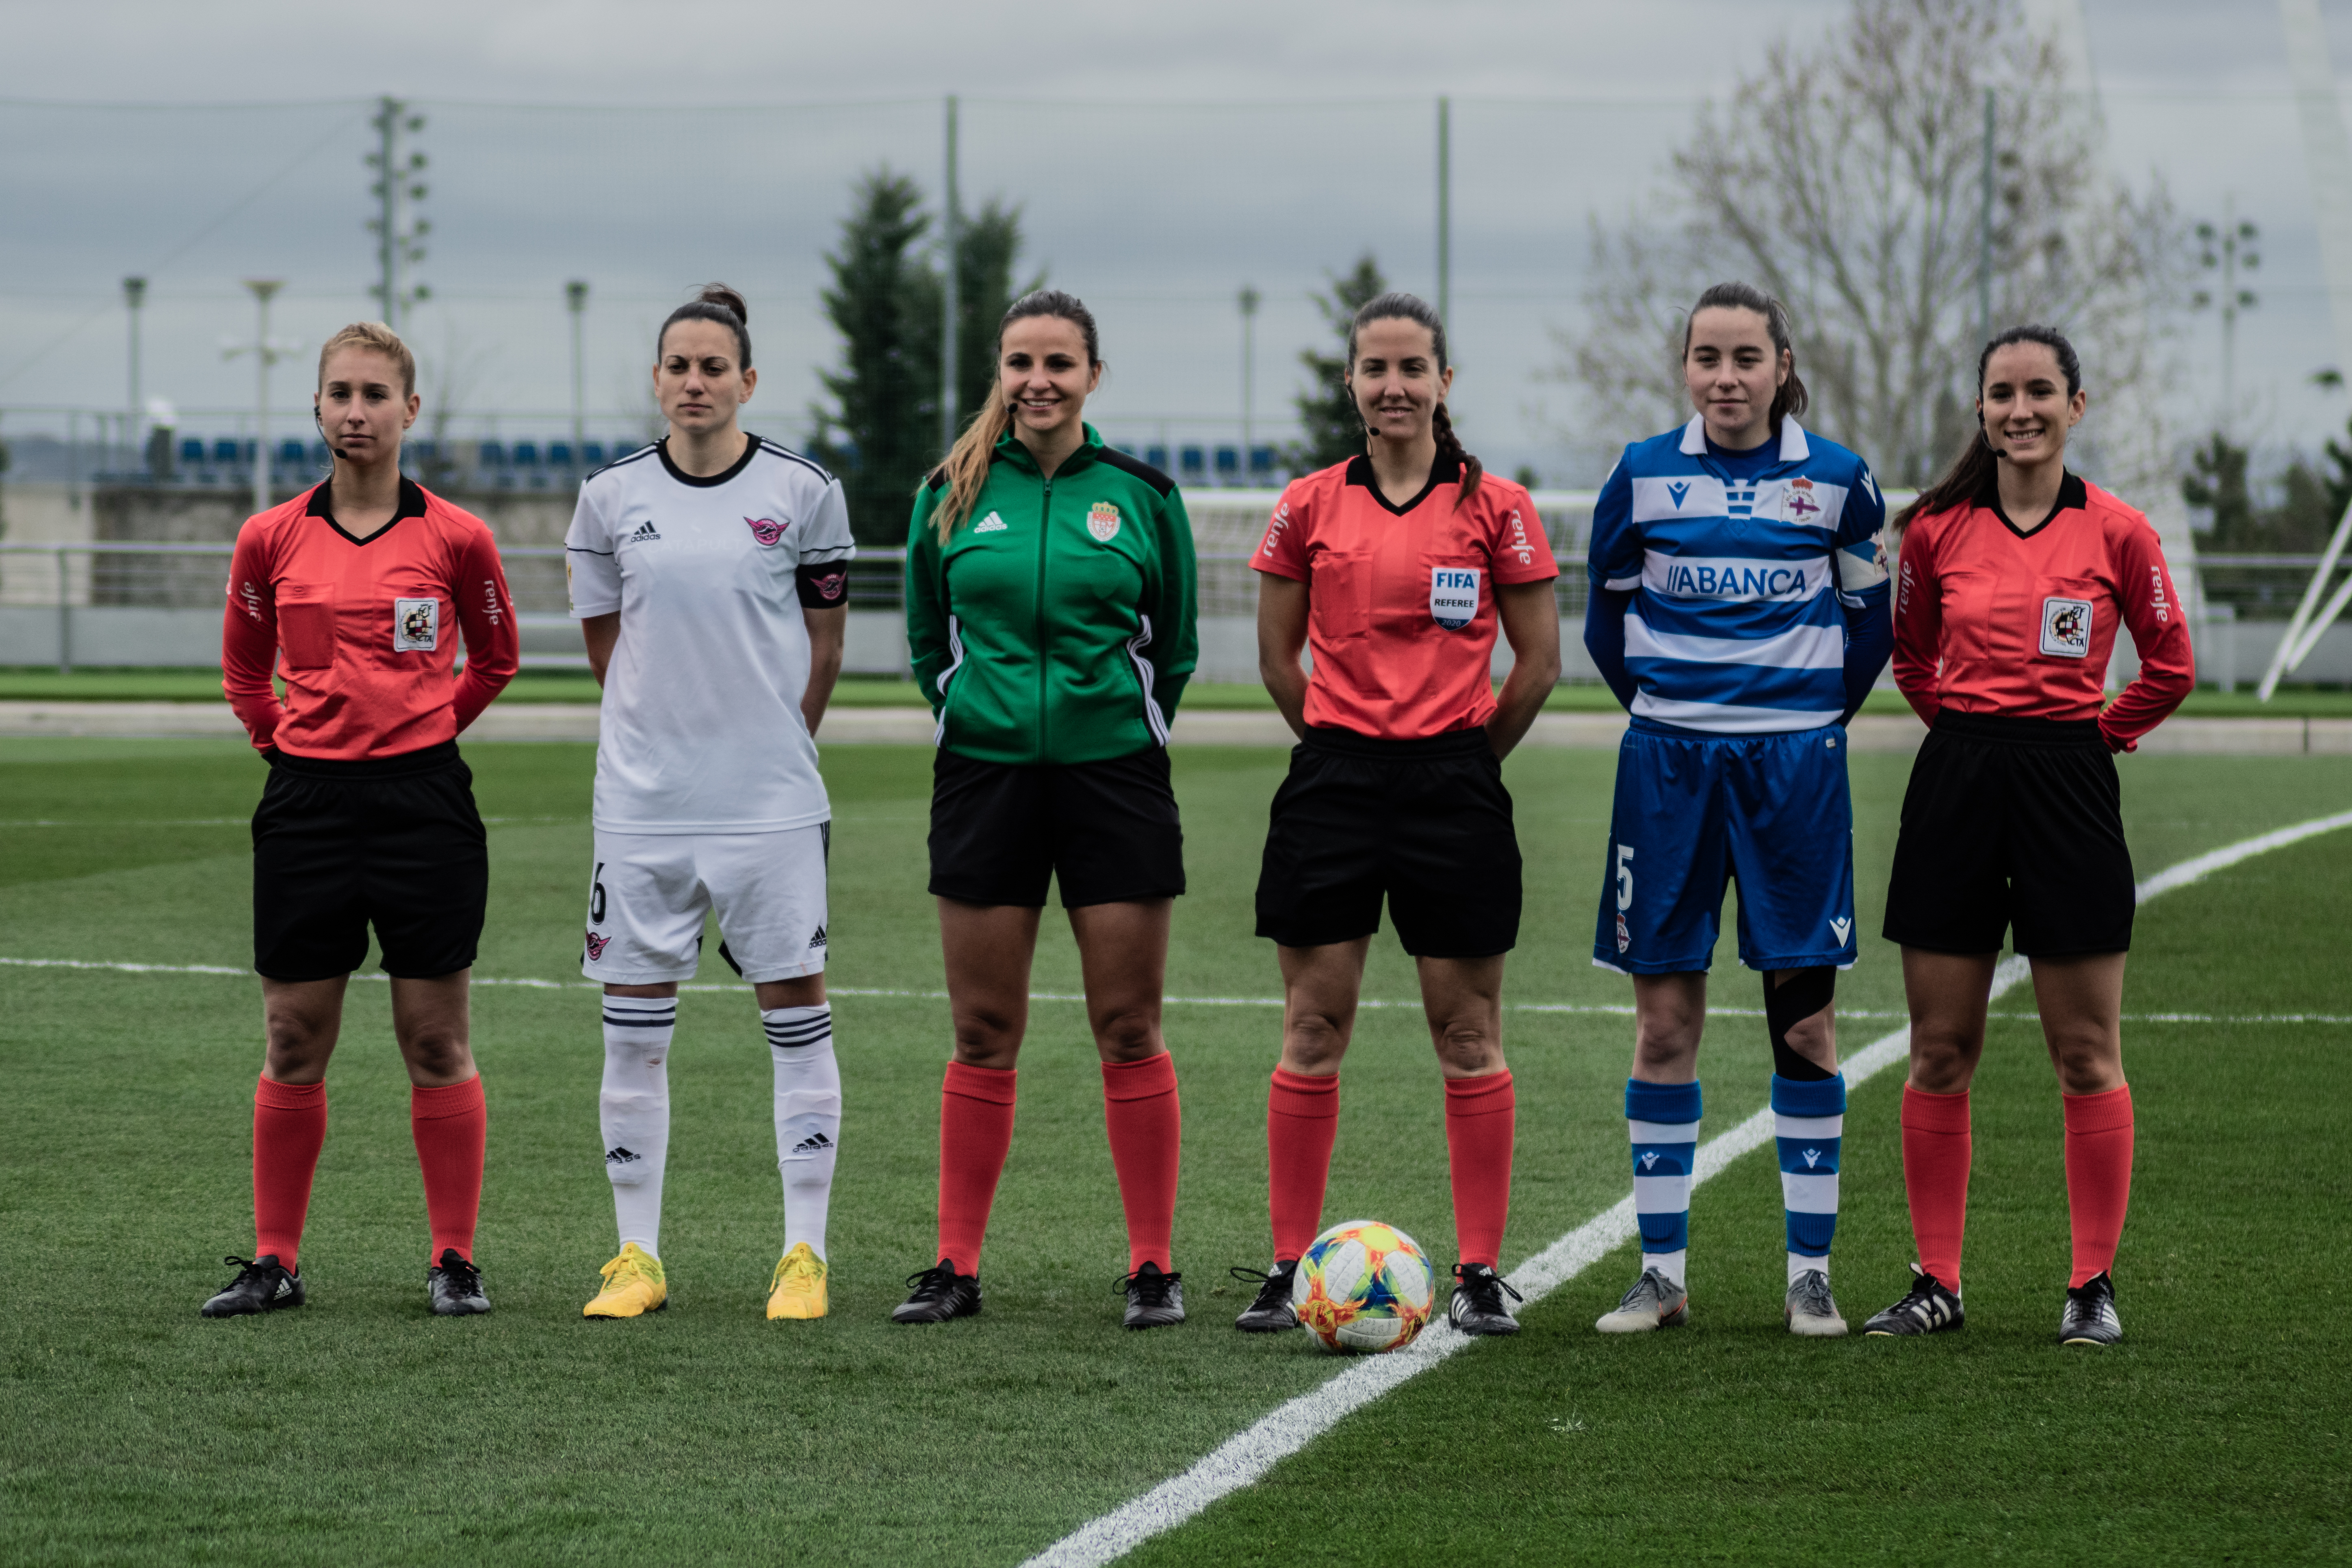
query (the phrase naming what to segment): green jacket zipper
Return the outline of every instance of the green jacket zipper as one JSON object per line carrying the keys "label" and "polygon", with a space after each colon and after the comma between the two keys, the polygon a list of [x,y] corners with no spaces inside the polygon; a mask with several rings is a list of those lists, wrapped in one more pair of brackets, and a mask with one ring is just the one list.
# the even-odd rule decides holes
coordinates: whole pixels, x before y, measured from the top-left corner
{"label": "green jacket zipper", "polygon": [[1040,525],[1038,542],[1035,602],[1035,642],[1037,649],[1038,739],[1037,762],[1042,764],[1050,753],[1050,709],[1047,691],[1050,652],[1046,618],[1047,558],[1051,544],[1050,531],[1052,476],[1043,476]]}

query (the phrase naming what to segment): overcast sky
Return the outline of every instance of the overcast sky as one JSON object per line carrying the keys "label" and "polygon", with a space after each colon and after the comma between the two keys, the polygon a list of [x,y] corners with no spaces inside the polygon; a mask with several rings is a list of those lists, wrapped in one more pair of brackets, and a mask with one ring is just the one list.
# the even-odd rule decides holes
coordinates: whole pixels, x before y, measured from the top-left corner
{"label": "overcast sky", "polygon": [[[126,375],[120,278],[151,275],[146,390],[192,410],[187,428],[226,432],[253,395],[250,364],[223,360],[223,339],[252,331],[242,276],[285,277],[278,331],[310,344],[370,307],[363,99],[384,91],[425,100],[436,231],[422,275],[440,297],[411,326],[426,355],[462,362],[467,407],[556,412],[569,406],[562,282],[590,279],[588,400],[608,429],[637,416],[653,326],[688,286],[716,275],[745,288],[764,378],[757,410],[782,431],[795,428],[835,347],[815,296],[850,180],[884,161],[937,185],[940,94],[964,94],[964,196],[1023,204],[1034,265],[1097,305],[1113,374],[1095,410],[1116,435],[1230,442],[1238,431],[1242,384],[1236,289],[1262,289],[1255,396],[1263,433],[1288,411],[1297,351],[1318,331],[1307,291],[1369,247],[1400,285],[1433,289],[1433,100],[1454,96],[1456,399],[1475,447],[1559,479],[1591,479],[1547,432],[1573,405],[1536,375],[1556,355],[1548,329],[1576,321],[1590,215],[1619,216],[1647,199],[1702,98],[1726,92],[1775,37],[1810,45],[1845,15],[1843,0],[1655,3],[1296,3],[780,5],[740,0],[334,7],[83,0],[11,8],[0,91],[0,430],[35,427],[28,405],[121,406]],[[2309,446],[2352,410],[2306,382],[2334,353],[2275,8],[2263,0],[2085,0],[2115,170],[2136,184],[2160,174],[2186,214],[2218,216],[2227,196],[2264,228],[2261,303],[2242,326],[2239,380],[2250,431]],[[2208,317],[2188,322],[2178,416],[2185,428],[2215,416],[2219,331]],[[2352,63],[2352,0],[2323,0],[2336,63]],[[300,408],[307,374],[279,372],[276,405]]]}

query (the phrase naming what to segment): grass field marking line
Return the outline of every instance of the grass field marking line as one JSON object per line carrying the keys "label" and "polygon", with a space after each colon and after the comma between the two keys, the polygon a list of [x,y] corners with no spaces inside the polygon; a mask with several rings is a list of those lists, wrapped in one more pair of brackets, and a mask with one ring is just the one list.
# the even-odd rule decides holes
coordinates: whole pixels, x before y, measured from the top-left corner
{"label": "grass field marking line", "polygon": [[2221,847],[2168,868],[2137,886],[2137,900],[2143,903],[2162,893],[2194,882],[2216,871],[2231,867],[2253,857],[2352,825],[2352,810],[2294,825]]}

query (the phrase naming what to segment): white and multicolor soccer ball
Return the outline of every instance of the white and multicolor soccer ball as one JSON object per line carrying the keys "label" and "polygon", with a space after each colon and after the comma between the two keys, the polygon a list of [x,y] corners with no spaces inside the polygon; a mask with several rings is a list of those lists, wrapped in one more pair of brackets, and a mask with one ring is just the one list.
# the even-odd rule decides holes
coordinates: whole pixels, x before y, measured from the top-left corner
{"label": "white and multicolor soccer ball", "polygon": [[1298,1320],[1333,1351],[1371,1352],[1392,1351],[1410,1343],[1428,1322],[1433,1307],[1433,1279],[1426,1257],[1410,1236],[1391,1226],[1375,1220],[1349,1220],[1330,1227],[1316,1238],[1300,1259],[1293,1279],[1292,1300]]}

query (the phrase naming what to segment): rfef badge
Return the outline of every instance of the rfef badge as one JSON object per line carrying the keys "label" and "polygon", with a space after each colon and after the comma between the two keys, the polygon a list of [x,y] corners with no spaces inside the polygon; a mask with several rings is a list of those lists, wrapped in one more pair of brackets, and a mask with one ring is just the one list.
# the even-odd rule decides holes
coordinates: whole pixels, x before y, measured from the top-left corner
{"label": "rfef badge", "polygon": [[1432,569],[1430,613],[1438,625],[1449,630],[1461,629],[1475,617],[1478,606],[1480,570],[1474,568],[1439,566]]}
{"label": "rfef badge", "polygon": [[436,598],[395,598],[394,609],[394,651],[434,651],[437,647],[439,600]]}
{"label": "rfef badge", "polygon": [[2049,596],[2042,604],[2040,651],[2044,655],[2080,658],[2086,658],[2090,649],[2094,606],[2089,601]]}

